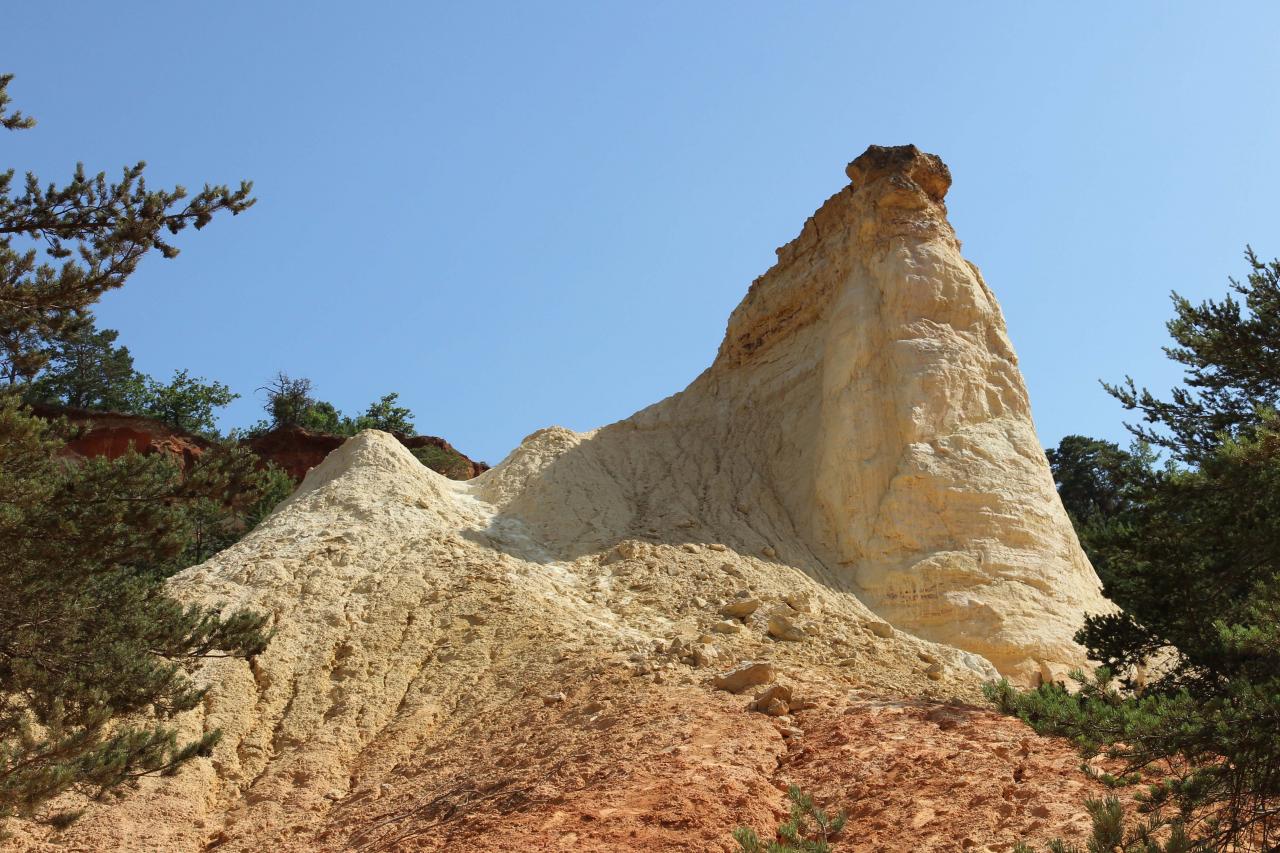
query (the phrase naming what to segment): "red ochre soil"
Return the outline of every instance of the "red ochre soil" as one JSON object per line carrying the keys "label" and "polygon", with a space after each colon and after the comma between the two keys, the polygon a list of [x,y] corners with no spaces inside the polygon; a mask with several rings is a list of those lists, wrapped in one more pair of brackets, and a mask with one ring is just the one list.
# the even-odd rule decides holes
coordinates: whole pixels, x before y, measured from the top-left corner
{"label": "red ochre soil", "polygon": [[[118,458],[133,449],[142,454],[165,453],[177,459],[184,467],[201,456],[213,443],[201,436],[171,427],[160,421],[140,415],[86,410],[35,403],[31,408],[35,414],[46,419],[64,418],[79,430],[66,444],[66,455],[84,458],[95,457]],[[345,437],[316,433],[300,428],[278,428],[246,440],[244,444],[265,462],[277,465],[297,481],[345,441]],[[441,437],[396,435],[397,439],[410,450],[433,446],[452,462],[444,474],[454,479],[470,479],[489,469],[487,464],[471,460]]]}
{"label": "red ochre soil", "polygon": [[[821,806],[849,810],[849,823],[834,847],[839,851],[1009,851],[1019,839],[1038,846],[1053,837],[1080,841],[1090,826],[1082,801],[1107,793],[1079,769],[1081,759],[1067,742],[1038,736],[1018,721],[972,705],[880,699],[859,691],[814,695],[815,706],[778,721],[747,709],[751,696],[711,691],[704,684],[658,684],[605,670],[553,701],[532,693],[499,713],[457,721],[448,747],[402,762],[378,790],[354,791],[317,823],[300,814],[295,836],[281,838],[279,850],[467,851],[736,851],[731,829],[746,823],[765,836],[785,818],[789,783],[813,793]],[[253,828],[234,824],[231,838],[254,838]],[[417,779],[450,780],[424,788]],[[479,742],[468,732],[485,732]]]}

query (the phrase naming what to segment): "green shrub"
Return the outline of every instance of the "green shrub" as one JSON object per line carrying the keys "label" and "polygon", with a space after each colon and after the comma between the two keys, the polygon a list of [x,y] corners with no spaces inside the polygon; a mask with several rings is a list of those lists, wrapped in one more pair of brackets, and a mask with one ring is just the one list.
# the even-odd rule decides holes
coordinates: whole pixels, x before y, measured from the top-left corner
{"label": "green shrub", "polygon": [[[1157,836],[1158,827],[1151,823],[1131,830],[1126,828],[1123,809],[1117,797],[1108,797],[1103,800],[1092,799],[1086,800],[1085,807],[1091,817],[1092,827],[1091,835],[1084,848],[1068,844],[1056,838],[1047,845],[1047,853],[1187,853],[1193,848],[1182,825],[1178,823],[1172,824],[1163,842]],[[1023,842],[1013,848],[1013,853],[1034,853],[1033,849]]]}
{"label": "green shrub", "polygon": [[425,445],[410,450],[411,454],[425,466],[442,475],[454,479],[465,479],[470,475],[471,467],[467,459],[460,454],[434,445]]}
{"label": "green shrub", "polygon": [[731,834],[740,846],[742,853],[829,853],[832,849],[829,842],[842,831],[847,819],[844,810],[833,817],[815,806],[812,796],[804,793],[795,785],[788,787],[788,797],[791,803],[790,819],[778,827],[776,833],[777,840],[763,844],[754,830],[748,827],[739,827]]}

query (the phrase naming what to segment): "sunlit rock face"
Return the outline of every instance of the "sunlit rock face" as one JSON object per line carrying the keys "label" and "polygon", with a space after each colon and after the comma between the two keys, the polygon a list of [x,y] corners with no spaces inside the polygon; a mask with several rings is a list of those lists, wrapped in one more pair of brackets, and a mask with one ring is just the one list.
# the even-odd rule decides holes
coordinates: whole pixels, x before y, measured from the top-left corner
{"label": "sunlit rock face", "polygon": [[763,548],[829,586],[850,592],[899,629],[982,655],[1008,676],[1031,683],[1085,662],[1072,638],[1086,613],[1110,610],[1059,500],[1032,419],[1028,397],[998,304],[975,266],[963,258],[943,202],[952,178],[943,161],[914,147],[871,147],[846,169],[851,182],[820,207],[733,312],[717,359],[688,389],[625,420],[580,438],[536,434],[487,480],[489,492],[547,536],[590,550],[628,533],[665,532],[722,540],[753,554]]}
{"label": "sunlit rock face", "polygon": [[[951,175],[939,159],[910,147],[870,149],[847,168],[851,182],[823,204],[734,311],[715,362],[686,389],[615,424],[584,434],[553,426],[530,435],[499,466],[461,482],[427,469],[392,435],[366,430],[311,467],[296,493],[239,543],[169,582],[182,600],[269,613],[275,636],[258,658],[211,660],[194,677],[209,688],[202,706],[176,721],[184,739],[218,728],[220,744],[171,779],[147,779],[123,801],[95,803],[66,833],[20,826],[19,848],[181,851],[513,850],[571,844],[590,850],[729,850],[728,827],[771,821],[795,766],[783,734],[744,690],[774,680],[838,721],[881,716],[879,697],[911,697],[959,714],[949,700],[980,702],[980,683],[1004,673],[1027,684],[1085,661],[1072,637],[1086,613],[1110,609],[1058,500],[999,308],[975,267],[964,260],[943,206]],[[854,729],[811,742],[835,750],[812,767],[849,767],[849,742],[862,768],[940,733],[921,706],[889,740]],[[974,772],[975,757],[1007,754],[967,746],[934,750],[928,776],[949,780],[1007,778],[1009,765]],[[886,848],[927,850],[911,820],[876,821]],[[1061,835],[1088,823],[1063,809],[1060,824],[1008,825],[1008,845],[1036,830]],[[768,673],[738,685],[726,672]]]}
{"label": "sunlit rock face", "polygon": [[943,202],[952,179],[943,161],[912,146],[872,147],[846,169],[852,183],[825,203],[733,314],[709,383],[737,389],[745,405],[769,406],[750,419],[769,436],[756,445],[780,451],[756,455],[803,539],[829,572],[887,620],[920,636],[982,654],[1005,673],[1030,682],[1084,662],[1073,637],[1085,613],[1110,610],[1059,500],[1033,424],[1027,392],[996,300],[976,267],[963,258]]}

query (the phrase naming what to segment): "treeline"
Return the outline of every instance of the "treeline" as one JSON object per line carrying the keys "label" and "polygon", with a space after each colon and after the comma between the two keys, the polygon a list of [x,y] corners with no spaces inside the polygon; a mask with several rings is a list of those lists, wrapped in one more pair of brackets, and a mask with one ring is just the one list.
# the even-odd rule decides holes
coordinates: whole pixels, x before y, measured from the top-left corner
{"label": "treeline", "polygon": [[329,402],[320,400],[313,396],[313,382],[304,378],[294,379],[281,371],[265,389],[267,396],[266,409],[270,417],[270,421],[261,421],[246,432],[251,435],[277,428],[297,427],[328,435],[351,436],[364,429],[375,429],[402,435],[412,435],[415,430],[412,411],[398,404],[398,393],[389,393],[368,406],[364,413],[354,418],[346,416]]}
{"label": "treeline", "polygon": [[92,312],[86,311],[57,328],[31,337],[27,344],[38,348],[32,357],[7,364],[8,384],[21,390],[25,401],[85,410],[134,414],[153,418],[173,428],[215,440],[236,440],[279,428],[298,427],[327,435],[350,436],[364,429],[377,429],[407,435],[415,430],[412,410],[398,404],[398,393],[390,393],[371,403],[361,415],[349,418],[332,404],[315,397],[312,381],[279,373],[262,389],[266,397],[264,407],[269,417],[244,430],[218,431],[215,412],[242,396],[221,383],[190,375],[187,369],[176,370],[170,380],[164,383],[136,370],[129,348],[117,344],[118,331],[97,328]]}
{"label": "treeline", "polygon": [[[30,337],[39,357],[26,357],[20,369],[10,361],[8,387],[29,404],[77,411],[139,415],[215,443],[215,454],[276,430],[301,429],[324,436],[349,437],[367,428],[409,437],[415,433],[414,413],[400,404],[398,392],[384,394],[357,416],[348,416],[332,404],[315,396],[313,382],[280,372],[263,388],[265,417],[249,427],[219,431],[216,412],[241,396],[222,383],[192,376],[187,369],[176,370],[166,383],[138,371],[128,347],[118,344],[118,331],[98,328],[91,312],[87,311],[60,327]],[[228,545],[262,518],[266,500],[277,502],[288,494],[288,480],[267,461],[262,464],[262,497],[253,495],[254,484],[246,480],[247,511],[224,506],[222,513],[201,505],[190,560],[195,563]],[[410,447],[410,453],[426,466],[446,476],[465,479],[474,469],[470,460],[446,446],[426,445]]]}
{"label": "treeline", "polygon": [[177,370],[169,382],[161,382],[137,371],[127,347],[116,345],[117,331],[96,329],[92,314],[71,319],[63,328],[44,334],[42,357],[39,362],[28,362],[28,369],[33,375],[16,377],[12,382],[24,386],[23,396],[26,400],[86,410],[107,411],[148,416],[179,430],[219,439],[214,413],[238,397],[226,385],[191,376],[187,370]]}
{"label": "treeline", "polygon": [[[149,460],[148,465],[184,481],[184,498],[173,497],[171,509],[182,516],[183,548],[163,562],[167,575],[206,559],[240,539],[293,490],[294,483],[287,473],[241,446],[247,440],[275,429],[298,427],[326,435],[349,436],[368,428],[410,435],[414,429],[412,411],[397,404],[398,394],[386,394],[357,417],[344,416],[334,405],[313,397],[311,381],[280,374],[265,388],[268,417],[249,428],[218,431],[216,412],[241,396],[222,383],[191,376],[188,370],[176,370],[170,380],[163,383],[137,370],[128,348],[117,344],[118,332],[96,327],[92,313],[87,311],[62,325],[30,336],[27,343],[36,350],[23,360],[21,373],[10,360],[9,393],[28,403],[92,412],[131,414],[150,418],[182,432],[196,435],[212,443],[187,470],[180,470],[176,459]],[[460,456],[432,447],[411,450],[420,461],[445,475],[457,475]],[[55,421],[46,425],[48,437],[65,440],[75,437],[76,427]]]}

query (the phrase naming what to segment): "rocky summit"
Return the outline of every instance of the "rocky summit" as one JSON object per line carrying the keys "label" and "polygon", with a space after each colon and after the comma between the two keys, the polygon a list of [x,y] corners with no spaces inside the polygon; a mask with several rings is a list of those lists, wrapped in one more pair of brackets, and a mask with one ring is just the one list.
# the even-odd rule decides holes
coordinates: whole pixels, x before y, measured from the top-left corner
{"label": "rocky summit", "polygon": [[1002,674],[1028,685],[1085,662],[1072,637],[1086,613],[1110,609],[1060,503],[1032,421],[1027,392],[995,298],[976,267],[965,260],[946,216],[947,166],[912,146],[872,147],[847,166],[848,183],[822,205],[732,313],[716,359],[687,389],[620,422],[583,434],[552,426],[530,435],[501,464],[468,481],[450,480],[422,466],[397,439],[370,430],[350,439],[309,472],[296,493],[240,543],[172,579],[173,592],[187,601],[247,606],[272,614],[275,638],[255,660],[211,660],[196,675],[210,689],[202,707],[181,719],[185,734],[223,730],[212,756],[89,811],[66,831],[26,826],[11,843],[30,849],[171,851],[732,850],[735,825],[775,826],[791,782],[848,811],[857,850],[1008,850],[1017,839],[1079,838],[1089,822],[1079,806],[1091,785],[1070,748],[983,708],[979,685]]}

